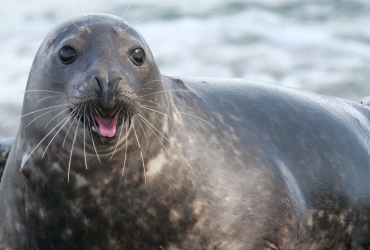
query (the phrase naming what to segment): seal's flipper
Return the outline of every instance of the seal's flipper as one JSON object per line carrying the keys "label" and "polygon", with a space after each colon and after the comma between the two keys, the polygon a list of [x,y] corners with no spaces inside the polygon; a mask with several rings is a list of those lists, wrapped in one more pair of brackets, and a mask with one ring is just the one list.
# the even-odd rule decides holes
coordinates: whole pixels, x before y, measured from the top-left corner
{"label": "seal's flipper", "polygon": [[0,181],[2,176],[6,163],[12,146],[14,142],[15,138],[6,138],[8,139],[4,139],[0,140]]}

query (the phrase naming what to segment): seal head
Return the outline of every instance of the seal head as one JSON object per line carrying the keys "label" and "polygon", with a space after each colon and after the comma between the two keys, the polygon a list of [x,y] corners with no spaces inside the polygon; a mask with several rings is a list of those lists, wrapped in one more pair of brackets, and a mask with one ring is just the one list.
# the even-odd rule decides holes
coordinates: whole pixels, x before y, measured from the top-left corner
{"label": "seal head", "polygon": [[[76,18],[68,19],[51,32],[43,43],[35,59],[30,75],[23,107],[23,113],[27,114],[48,105],[65,111],[54,119],[55,112],[51,112],[42,117],[41,123],[45,120],[53,119],[52,125],[61,121],[75,118],[81,121],[78,134],[82,134],[82,130],[92,131],[94,135],[99,135],[101,142],[116,142],[120,129],[132,120],[134,114],[138,114],[138,92],[146,93],[141,87],[154,81],[160,81],[161,77],[149,48],[142,37],[124,21],[108,15],[91,15],[86,18]],[[42,139],[49,132],[40,126],[40,130],[34,133]],[[74,135],[70,133],[66,142],[80,142],[72,139]],[[31,122],[34,117],[29,117],[23,123]],[[155,85],[154,91],[160,91],[160,85]],[[59,134],[65,134],[68,125]],[[35,70],[36,66],[43,71]]]}

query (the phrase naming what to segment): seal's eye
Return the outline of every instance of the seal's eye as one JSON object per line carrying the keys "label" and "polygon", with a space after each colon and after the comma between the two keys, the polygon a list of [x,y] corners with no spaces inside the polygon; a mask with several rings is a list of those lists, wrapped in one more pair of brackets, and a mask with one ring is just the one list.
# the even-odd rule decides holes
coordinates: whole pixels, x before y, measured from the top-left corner
{"label": "seal's eye", "polygon": [[65,64],[69,64],[73,63],[76,59],[77,57],[77,53],[75,49],[69,46],[65,46],[61,48],[59,52],[59,57],[62,63]]}
{"label": "seal's eye", "polygon": [[144,53],[143,49],[139,48],[134,49],[131,53],[130,58],[131,56],[131,59],[135,65],[139,66],[143,64],[144,62],[145,57],[145,53]]}

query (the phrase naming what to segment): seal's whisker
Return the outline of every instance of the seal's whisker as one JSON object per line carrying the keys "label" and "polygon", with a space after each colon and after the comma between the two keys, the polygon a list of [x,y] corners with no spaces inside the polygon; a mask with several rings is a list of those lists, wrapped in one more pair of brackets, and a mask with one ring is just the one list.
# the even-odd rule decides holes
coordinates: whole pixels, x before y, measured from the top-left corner
{"label": "seal's whisker", "polygon": [[152,90],[154,88],[142,88],[137,91],[137,92],[145,90]]}
{"label": "seal's whisker", "polygon": [[[149,16],[145,17],[131,24],[132,25],[136,24],[144,20],[152,17],[153,16]],[[131,28],[131,26],[128,26],[127,28],[122,31],[125,32],[126,30]]]}
{"label": "seal's whisker", "polygon": [[[212,126],[214,125],[209,122],[197,116],[187,113],[180,111],[178,111],[180,114],[187,115],[200,120]],[[147,105],[141,105],[138,107],[149,109],[151,110],[159,113],[161,112],[148,108],[150,107],[156,108],[158,108],[153,106]],[[160,113],[162,114],[164,115],[166,114]],[[171,117],[170,117],[170,118],[174,119]]]}
{"label": "seal's whisker", "polygon": [[[90,105],[90,109],[91,117],[93,123],[98,132],[97,132],[103,144],[104,144],[104,142],[102,138],[99,129],[98,131],[98,127],[96,123],[92,112],[91,105],[92,104],[88,104]],[[98,113],[98,115],[100,118],[101,120],[101,117],[99,115]],[[94,108],[96,112],[98,111]]]}
{"label": "seal's whisker", "polygon": [[96,155],[100,163],[101,163],[101,161],[98,155],[96,147],[94,142],[94,138],[93,138],[91,126],[89,126],[89,129],[90,135],[93,145]]}
{"label": "seal's whisker", "polygon": [[[110,116],[114,116],[113,115],[115,112],[115,110],[116,112],[119,107],[118,104],[117,106],[114,110],[110,115]],[[119,113],[119,112],[118,111],[118,113]]]}
{"label": "seal's whisker", "polygon": [[36,149],[56,128],[63,122],[69,117],[67,117],[65,118],[61,121],[52,129],[49,132],[35,147],[31,152],[23,161],[21,165],[21,168],[19,169],[22,169],[24,165]]}
{"label": "seal's whisker", "polygon": [[[101,163],[101,161],[98,155],[94,140],[92,130],[92,124],[91,119],[88,119],[89,124],[88,128],[89,126],[89,131],[91,139],[95,153],[100,163]],[[92,116],[92,110],[90,102],[89,105],[90,113]],[[92,117],[93,123],[93,125],[94,123],[96,127],[96,125],[94,120]]]}
{"label": "seal's whisker", "polygon": [[43,98],[36,102],[38,103],[49,98],[55,97],[59,97],[57,96],[50,96]]}
{"label": "seal's whisker", "polygon": [[178,111],[180,114],[187,115],[200,120],[212,126],[213,128],[214,125],[207,121],[197,116],[190,114],[180,111]]}
{"label": "seal's whisker", "polygon": [[[101,113],[103,116],[104,114],[104,113],[100,108],[98,105],[97,107]],[[94,106],[95,111],[98,113],[97,111]],[[98,114],[98,115],[99,115],[100,114]],[[101,118],[101,117],[100,116],[100,118]]]}
{"label": "seal's whisker", "polygon": [[[170,116],[155,109],[153,108],[158,108],[158,107],[149,105],[139,105],[140,108],[142,108],[153,111],[168,117],[172,119],[173,121],[174,119],[174,118]],[[161,107],[159,107],[159,108],[163,108]]]}
{"label": "seal's whisker", "polygon": [[76,119],[77,117],[77,115],[75,115],[66,133],[62,146],[62,148],[64,148],[65,142],[70,130],[72,126],[72,125]]}
{"label": "seal's whisker", "polygon": [[141,100],[141,102],[146,101],[144,102],[149,102],[157,105],[162,108],[164,108],[162,106],[155,102],[148,100]]}
{"label": "seal's whisker", "polygon": [[[146,118],[142,117],[143,116],[139,114],[139,117],[140,115],[144,123],[148,125],[148,124],[158,132],[162,137],[168,141],[170,146],[175,148],[174,149],[185,159],[186,163],[187,162],[185,158],[178,150],[173,144],[172,146],[168,138],[161,133],[156,127],[149,122]],[[160,141],[164,147],[166,150],[166,148],[162,142]],[[157,134],[153,132],[155,135]],[[167,152],[169,156],[170,156],[168,152]],[[159,139],[158,136],[157,138]]]}
{"label": "seal's whisker", "polygon": [[143,168],[144,174],[144,184],[146,184],[146,170],[144,161],[143,156],[141,151],[140,149],[140,153],[142,161]]}
{"label": "seal's whisker", "polygon": [[124,19],[126,14],[130,7],[132,3],[130,3],[126,9],[122,17],[122,19]]}
{"label": "seal's whisker", "polygon": [[65,122],[59,129],[52,138],[49,142],[45,149],[44,150],[43,154],[42,154],[41,158],[43,158],[48,148],[54,139],[67,123],[73,116],[74,112],[77,108],[76,107],[68,117],[67,115],[67,118]]}
{"label": "seal's whisker", "polygon": [[46,110],[59,107],[69,105],[71,105],[71,103],[67,103],[67,104],[58,105],[46,108],[41,109],[34,111],[28,113],[19,117],[18,117],[15,119],[6,124],[0,128],[1,129],[2,129],[15,121],[29,115],[45,110]]}
{"label": "seal's whisker", "polygon": [[[157,117],[155,117],[158,121],[159,122],[163,125],[164,125],[162,121]],[[179,123],[180,126],[183,126],[183,124]],[[173,122],[176,122],[174,121],[176,120],[172,119]],[[142,114],[143,114],[143,113],[142,112]]]}
{"label": "seal's whisker", "polygon": [[70,95],[65,94],[65,93],[53,91],[45,90],[27,90],[19,92],[17,94],[32,92],[42,92],[51,93],[63,95],[71,97],[70,96]]}
{"label": "seal's whisker", "polygon": [[136,131],[134,123],[135,123],[134,119],[133,117],[133,122],[132,122],[135,135],[138,145],[139,149],[140,149],[140,153],[142,161],[143,168],[144,174],[144,182],[146,185],[146,170],[144,161],[140,145],[138,137]]}
{"label": "seal's whisker", "polygon": [[117,121],[118,123],[119,115],[119,114],[123,108],[122,108],[118,111],[117,115],[115,115],[113,120],[110,125],[109,128],[111,128],[113,124]]}
{"label": "seal's whisker", "polygon": [[[82,17],[84,17],[83,14],[82,10],[78,1],[79,0],[76,0],[76,2],[78,6]],[[85,19],[84,21],[84,25],[87,25],[85,23]]]}
{"label": "seal's whisker", "polygon": [[134,123],[134,121],[132,122],[135,135],[135,137],[136,137],[139,149],[141,149],[140,145],[136,131]]}
{"label": "seal's whisker", "polygon": [[69,108],[68,108],[64,110],[59,113],[49,120],[49,122],[45,125],[44,129],[45,128],[57,117],[63,113],[71,109]]}
{"label": "seal's whisker", "polygon": [[[157,136],[158,140],[162,143],[163,146],[166,150],[166,148],[162,142],[158,137],[154,131],[153,131],[151,127],[146,124],[147,121],[149,124],[155,128],[154,125],[152,125],[142,111],[138,110],[139,114],[140,113],[139,115],[141,119],[148,127],[153,133],[153,134]],[[163,124],[156,116],[155,118],[163,125]],[[164,136],[163,134],[160,135]]]}
{"label": "seal's whisker", "polygon": [[[173,122],[175,122],[175,119],[165,114],[155,110],[148,108],[146,109],[148,109],[161,114],[168,117],[172,119]],[[141,106],[138,106],[143,108],[147,107],[150,107],[157,108],[157,107],[145,105]],[[157,120],[163,125],[162,121],[156,117]],[[179,124],[182,126],[183,126],[181,123]]]}
{"label": "seal's whisker", "polygon": [[159,93],[174,92],[190,92],[191,94],[191,91],[187,90],[165,90],[163,91],[159,91],[144,95],[138,97],[137,100],[139,100],[143,97],[149,96],[155,94]]}
{"label": "seal's whisker", "polygon": [[[40,115],[35,118],[24,127],[26,128],[27,127],[36,120],[41,117],[58,109],[59,108],[56,108],[50,111],[48,111]],[[67,109],[63,111],[65,111],[70,109]]]}
{"label": "seal's whisker", "polygon": [[81,33],[82,31],[74,22],[71,22]]}
{"label": "seal's whisker", "polygon": [[140,114],[138,115],[141,116],[144,121],[145,121],[151,126],[161,135],[162,135],[162,137],[168,141],[171,147],[173,147],[183,158],[187,164],[191,167],[191,166],[186,159],[179,150],[175,146],[171,144],[170,140],[165,136],[153,125],[145,118]]}
{"label": "seal's whisker", "polygon": [[[78,128],[80,123],[77,119],[77,124],[75,133],[71,148],[71,151],[69,161],[68,170],[67,179],[69,183],[70,172],[71,162],[73,152],[73,148],[75,143],[78,130]],[[80,116],[80,109],[82,108],[80,108],[77,115],[76,116],[76,117]]]}
{"label": "seal's whisker", "polygon": [[115,116],[112,121],[108,128],[111,128],[113,125],[118,119],[118,118],[119,117]]}
{"label": "seal's whisker", "polygon": [[157,106],[149,105],[139,105],[139,107],[143,107],[154,108],[159,108]]}
{"label": "seal's whisker", "polygon": [[[101,120],[102,118],[99,113],[97,109],[94,107],[93,107],[96,113],[99,117]],[[102,114],[103,116],[103,112],[101,110]],[[99,110],[100,110],[100,109],[99,108]]]}
{"label": "seal's whisker", "polygon": [[153,109],[142,106],[139,107],[149,110],[150,110],[163,115],[168,117],[173,120],[174,120],[174,118],[168,115]]}
{"label": "seal's whisker", "polygon": [[159,81],[160,82],[162,82],[162,80],[154,80],[150,81],[142,85],[138,90],[142,89],[143,87],[144,86],[151,83]]}
{"label": "seal's whisker", "polygon": [[148,124],[141,118],[141,119],[148,128],[149,128],[159,141],[161,143],[169,157],[170,159],[171,157],[167,149],[163,143],[158,136]]}
{"label": "seal's whisker", "polygon": [[149,146],[147,136],[145,131],[139,119],[138,122],[144,134],[146,140],[147,146],[148,148]]}
{"label": "seal's whisker", "polygon": [[115,116],[114,113],[111,114],[112,117],[114,115],[114,117],[118,117],[123,108],[122,106],[117,112],[117,113]]}
{"label": "seal's whisker", "polygon": [[125,152],[124,162],[122,170],[122,176],[123,176],[125,168],[126,159],[127,153],[127,122],[125,128],[126,126],[126,138],[125,145],[126,143]]}
{"label": "seal's whisker", "polygon": [[159,122],[162,124],[160,125],[164,125],[162,121],[157,117],[155,117],[158,121]]}
{"label": "seal's whisker", "polygon": [[[115,148],[109,160],[110,161],[113,157],[115,153],[118,146],[119,142],[120,141],[123,129],[123,126],[121,126],[121,131],[120,129],[119,137],[116,144]],[[127,136],[127,134],[125,135]],[[127,137],[126,138],[127,141]]]}
{"label": "seal's whisker", "polygon": [[85,123],[83,127],[84,129],[83,128],[84,132],[84,160],[86,168],[87,169],[88,169],[86,157],[86,130],[85,132],[86,128],[86,108],[87,104],[85,104],[84,107],[84,113],[83,111],[84,116],[82,117],[84,117],[84,121]]}

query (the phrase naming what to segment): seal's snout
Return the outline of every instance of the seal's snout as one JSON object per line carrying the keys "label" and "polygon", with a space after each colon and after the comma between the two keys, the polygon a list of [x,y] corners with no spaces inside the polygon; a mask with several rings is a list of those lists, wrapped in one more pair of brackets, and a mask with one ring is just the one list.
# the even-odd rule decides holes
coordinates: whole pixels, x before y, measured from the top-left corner
{"label": "seal's snout", "polygon": [[114,79],[107,82],[102,77],[94,76],[94,81],[97,86],[96,85],[95,89],[98,90],[99,101],[99,105],[102,109],[106,110],[110,110],[115,108],[117,105],[117,97],[116,99],[117,94],[116,89],[117,89],[117,85],[121,82],[122,78],[123,77],[118,77]]}
{"label": "seal's snout", "polygon": [[119,113],[114,114],[119,107],[117,100],[117,95],[116,90],[118,85],[122,79],[121,76],[108,81],[103,77],[99,76],[93,76],[93,89],[96,93],[98,97],[96,108],[97,112],[92,118],[95,122],[93,127],[93,131],[100,134],[100,136],[107,137],[115,137],[116,131],[117,123],[119,119]]}
{"label": "seal's snout", "polygon": [[103,74],[96,74],[91,79],[91,84],[89,84],[89,90],[80,92],[89,95],[93,92],[94,98],[88,103],[84,100],[88,99],[83,97],[78,99],[81,100],[80,105],[86,109],[86,116],[83,120],[84,123],[91,127],[92,131],[102,137],[115,137],[117,133],[118,127],[122,126],[126,121],[130,121],[135,113],[138,106],[137,101],[137,96],[128,84],[125,84],[124,77],[111,77],[111,79]]}

